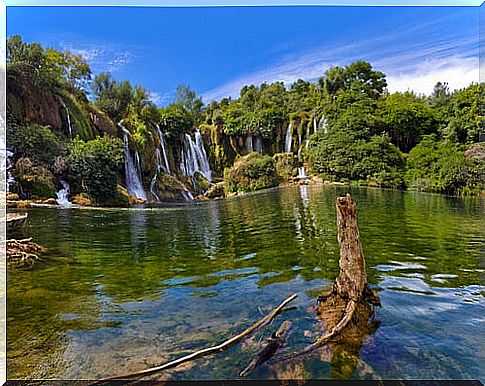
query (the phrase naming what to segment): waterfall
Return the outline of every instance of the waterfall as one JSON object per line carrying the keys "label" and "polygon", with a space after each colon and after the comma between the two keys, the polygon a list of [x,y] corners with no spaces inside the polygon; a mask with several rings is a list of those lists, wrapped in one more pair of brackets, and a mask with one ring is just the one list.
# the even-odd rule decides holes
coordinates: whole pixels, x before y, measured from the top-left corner
{"label": "waterfall", "polygon": [[292,123],[290,122],[288,126],[285,141],[285,152],[291,152],[291,148],[292,138],[291,134]]}
{"label": "waterfall", "polygon": [[254,139],[254,144],[255,152],[256,150],[259,154],[263,154],[263,146],[262,139],[260,135],[257,135]]}
{"label": "waterfall", "polygon": [[317,131],[317,122],[315,116],[313,119],[313,132],[316,133]]}
{"label": "waterfall", "polygon": [[165,170],[167,173],[171,174],[170,168],[168,160],[165,142],[164,137],[160,129],[159,125],[156,125],[160,142],[160,147],[162,151],[163,155],[164,165],[162,166]]}
{"label": "waterfall", "polygon": [[10,189],[10,185],[14,183],[15,179],[12,173],[12,170],[14,166],[13,161],[13,157],[14,153],[9,149],[7,147],[6,152],[6,192],[9,193]]}
{"label": "waterfall", "polygon": [[247,153],[250,153],[254,151],[253,146],[253,138],[251,133],[248,133],[246,137],[246,147]]}
{"label": "waterfall", "polygon": [[160,149],[156,148],[156,155],[157,163],[156,170],[155,174],[150,183],[150,191],[157,201],[161,201],[160,200],[158,196],[155,192],[155,189],[158,175],[161,169],[161,162]]}
{"label": "waterfall", "polygon": [[56,192],[56,196],[57,196],[56,200],[59,206],[67,207],[72,206],[72,204],[69,200],[68,198],[70,193],[70,188],[69,184],[65,181],[64,180],[60,180],[60,182],[63,188]]}
{"label": "waterfall", "polygon": [[211,172],[209,162],[204,147],[202,137],[198,129],[195,132],[195,143],[187,132],[185,135],[181,156],[180,169],[185,176],[193,176],[195,172],[199,172],[209,181],[211,181]]}
{"label": "waterfall", "polygon": [[[160,125],[156,125],[157,130],[159,138],[160,146],[156,150],[156,161],[157,161],[155,174],[150,183],[150,190],[151,194],[155,197],[156,201],[161,201],[156,193],[156,187],[157,179],[159,174],[162,169],[166,172],[170,174],[170,169],[166,151],[164,138],[159,126]],[[162,160],[162,152],[163,154],[163,163]]]}
{"label": "waterfall", "polygon": [[71,123],[69,110],[67,106],[63,100],[61,100],[61,103],[64,108],[66,111],[67,118],[68,124],[69,134],[71,138],[72,136],[72,128]]}
{"label": "waterfall", "polygon": [[191,192],[186,189],[185,189],[181,191],[183,198],[184,196],[185,201],[193,201],[194,199],[193,194],[192,196]]}
{"label": "waterfall", "polygon": [[204,147],[202,135],[201,135],[199,130],[196,130],[195,133],[196,144],[198,151],[197,153],[200,158],[199,159],[199,165],[201,169],[200,171],[205,177],[208,181],[211,181],[211,173],[209,161]]}
{"label": "waterfall", "polygon": [[306,172],[305,173],[305,168],[303,165],[302,167],[298,167],[298,174],[297,178],[302,179],[307,179]]}
{"label": "waterfall", "polygon": [[[308,151],[310,140],[310,128],[308,125],[306,129],[305,142],[305,151]],[[316,120],[314,117],[313,121],[314,127],[315,129],[316,124]]]}
{"label": "waterfall", "polygon": [[141,175],[139,163],[139,157],[137,149],[135,151],[135,155],[133,160],[129,147],[128,130],[122,125],[123,119],[118,124],[123,132],[124,149],[125,167],[125,174],[126,186],[129,193],[141,199],[146,200],[147,198],[141,182]]}
{"label": "waterfall", "polygon": [[321,130],[323,129],[324,134],[327,134],[328,132],[327,122],[325,117],[323,114],[318,124],[318,129]]}

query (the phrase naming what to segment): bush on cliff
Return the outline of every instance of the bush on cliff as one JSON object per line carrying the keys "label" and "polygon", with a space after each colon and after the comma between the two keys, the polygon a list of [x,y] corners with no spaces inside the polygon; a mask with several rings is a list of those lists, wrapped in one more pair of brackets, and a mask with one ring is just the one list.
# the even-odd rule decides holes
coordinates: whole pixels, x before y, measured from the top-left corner
{"label": "bush on cliff", "polygon": [[74,193],[79,192],[85,192],[95,199],[97,203],[102,204],[112,199],[117,191],[118,176],[122,169],[124,161],[123,152],[123,145],[120,139],[106,136],[89,141],[84,141],[77,139],[73,140],[69,145],[69,159],[70,171],[69,169],[70,180],[73,184],[72,188]]}
{"label": "bush on cliff", "polygon": [[65,153],[62,137],[54,133],[49,127],[33,124],[26,126],[18,126],[10,123],[7,127],[7,139],[8,145],[18,157],[27,157],[47,167],[52,165],[56,157]]}
{"label": "bush on cliff", "polygon": [[281,179],[276,170],[276,162],[271,156],[263,156],[258,153],[254,152],[238,159],[230,169],[226,169],[224,173],[224,179],[226,192],[229,193],[251,191],[277,186]]}

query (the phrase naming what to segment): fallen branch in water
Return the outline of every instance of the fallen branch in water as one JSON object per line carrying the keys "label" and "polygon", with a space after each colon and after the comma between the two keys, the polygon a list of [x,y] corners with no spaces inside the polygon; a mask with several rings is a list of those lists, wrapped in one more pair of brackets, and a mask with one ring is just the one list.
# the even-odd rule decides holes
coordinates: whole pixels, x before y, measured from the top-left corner
{"label": "fallen branch in water", "polygon": [[242,332],[223,342],[218,345],[200,350],[186,356],[180,358],[159,366],[132,373],[100,379],[92,385],[115,380],[129,380],[137,377],[141,377],[149,375],[178,366],[189,361],[205,356],[221,352],[238,342],[258,328],[270,322],[275,316],[279,314],[286,305],[298,297],[298,295],[294,294],[285,300],[270,313]]}
{"label": "fallen branch in water", "polygon": [[284,321],[277,331],[271,335],[266,345],[250,363],[240,374],[241,377],[245,377],[255,369],[261,364],[265,362],[273,356],[274,356],[276,352],[284,346],[289,335],[293,324],[289,321]]}

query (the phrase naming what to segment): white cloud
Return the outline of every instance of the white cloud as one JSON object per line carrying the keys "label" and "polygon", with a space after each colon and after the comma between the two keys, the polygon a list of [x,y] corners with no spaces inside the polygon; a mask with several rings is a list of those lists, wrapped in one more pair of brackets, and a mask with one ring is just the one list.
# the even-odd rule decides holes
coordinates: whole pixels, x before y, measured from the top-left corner
{"label": "white cloud", "polygon": [[135,56],[132,52],[125,50],[120,50],[116,47],[111,45],[95,44],[75,44],[66,42],[62,42],[58,45],[64,50],[67,50],[74,54],[80,54],[96,72],[99,71],[104,71],[115,72],[134,60]]}
{"label": "white cloud", "polygon": [[[237,97],[242,86],[250,84],[257,84],[281,81],[288,85],[300,78],[311,82],[324,74],[325,70],[334,65],[347,65],[356,60],[367,60],[376,68],[386,73],[390,91],[400,91],[413,90],[418,93],[429,94],[438,81],[448,82],[450,89],[458,89],[478,81],[478,37],[468,35],[440,36],[438,30],[433,34],[433,25],[445,22],[450,24],[453,16],[448,15],[446,18],[400,30],[394,34],[383,35],[378,38],[358,41],[336,47],[324,46],[305,53],[296,53],[283,58],[269,67],[243,75],[203,94],[203,100],[207,102],[229,96]],[[431,36],[425,40],[421,39],[419,31]]]}
{"label": "white cloud", "polygon": [[424,94],[429,95],[437,82],[447,82],[450,90],[454,90],[463,88],[469,85],[473,82],[479,82],[479,71],[478,58],[468,58],[454,57],[446,60],[434,61],[425,61],[418,64],[413,72],[403,73],[390,73],[387,77],[389,91],[394,92],[414,91],[419,94]]}

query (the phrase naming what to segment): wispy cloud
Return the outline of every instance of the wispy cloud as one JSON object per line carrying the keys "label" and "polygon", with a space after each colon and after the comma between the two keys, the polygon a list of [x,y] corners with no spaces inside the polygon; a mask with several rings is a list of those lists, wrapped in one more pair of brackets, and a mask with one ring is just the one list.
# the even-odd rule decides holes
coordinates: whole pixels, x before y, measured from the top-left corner
{"label": "wispy cloud", "polygon": [[[357,60],[365,60],[371,62],[375,68],[387,74],[388,87],[390,91],[400,91],[413,90],[418,93],[430,94],[437,81],[448,82],[450,89],[458,89],[478,80],[478,38],[470,35],[460,35],[441,37],[439,33],[429,34],[435,24],[450,23],[451,19],[448,15],[446,18],[410,27],[393,34],[365,40],[337,47],[323,46],[306,53],[296,53],[283,58],[269,66],[239,77],[203,94],[203,100],[207,102],[214,99],[219,100],[224,97],[236,97],[243,85],[267,83],[282,81],[288,86],[299,78],[312,82],[324,74],[325,70],[336,65],[346,65]],[[420,39],[425,35],[428,39]]]}
{"label": "wispy cloud", "polygon": [[89,44],[83,43],[83,44],[67,42],[58,43],[63,50],[67,50],[75,54],[81,54],[95,72],[102,71],[116,72],[120,70],[135,59],[136,55],[132,52],[109,44]]}

